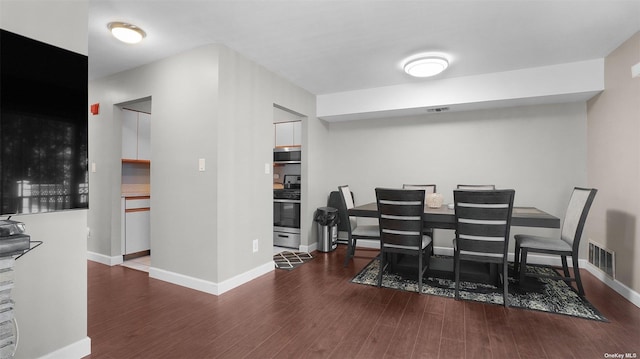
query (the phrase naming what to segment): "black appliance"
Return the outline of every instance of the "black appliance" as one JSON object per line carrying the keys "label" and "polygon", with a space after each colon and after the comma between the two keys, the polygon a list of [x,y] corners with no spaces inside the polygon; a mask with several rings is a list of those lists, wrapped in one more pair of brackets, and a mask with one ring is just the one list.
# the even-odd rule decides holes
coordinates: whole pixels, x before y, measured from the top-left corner
{"label": "black appliance", "polygon": [[[332,207],[338,210],[339,221],[337,226],[338,234],[337,242],[341,244],[348,244],[348,224],[349,218],[346,208],[339,192],[337,191],[332,191],[329,196],[327,204],[328,207]],[[351,192],[352,199],[354,196],[352,192]]]}
{"label": "black appliance", "polygon": [[274,149],[273,160],[274,164],[301,164],[301,147],[278,147]]}
{"label": "black appliance", "polygon": [[301,175],[284,175],[283,189],[274,189],[274,229],[273,242],[275,246],[286,247],[298,249],[300,244],[300,221],[301,191],[300,187],[301,183]]}

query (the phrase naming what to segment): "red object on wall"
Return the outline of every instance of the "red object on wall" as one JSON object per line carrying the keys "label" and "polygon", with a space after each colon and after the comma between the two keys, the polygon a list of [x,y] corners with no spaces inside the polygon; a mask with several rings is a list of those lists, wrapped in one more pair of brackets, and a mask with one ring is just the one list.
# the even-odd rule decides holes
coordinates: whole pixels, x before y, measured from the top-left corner
{"label": "red object on wall", "polygon": [[92,115],[98,115],[99,113],[99,103],[94,103],[96,104],[92,104],[90,108],[91,108],[91,111]]}

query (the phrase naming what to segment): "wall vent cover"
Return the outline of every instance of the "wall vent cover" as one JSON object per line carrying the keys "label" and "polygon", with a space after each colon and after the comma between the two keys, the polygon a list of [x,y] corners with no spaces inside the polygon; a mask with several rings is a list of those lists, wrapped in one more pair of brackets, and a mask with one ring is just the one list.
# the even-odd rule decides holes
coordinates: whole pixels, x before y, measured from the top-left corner
{"label": "wall vent cover", "polygon": [[451,109],[448,107],[437,107],[435,108],[429,108],[428,107],[427,112],[434,113],[432,112],[438,113],[448,111]]}
{"label": "wall vent cover", "polygon": [[589,252],[588,261],[606,274],[613,279],[615,279],[615,253],[612,251],[593,241],[589,241]]}

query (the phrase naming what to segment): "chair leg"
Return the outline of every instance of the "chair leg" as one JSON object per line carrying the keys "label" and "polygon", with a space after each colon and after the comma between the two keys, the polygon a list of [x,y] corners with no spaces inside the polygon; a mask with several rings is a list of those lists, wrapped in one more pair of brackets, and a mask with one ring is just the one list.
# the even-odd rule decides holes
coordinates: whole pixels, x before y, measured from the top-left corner
{"label": "chair leg", "polygon": [[519,274],[520,260],[520,244],[518,240],[517,239],[515,244],[514,259],[514,277],[518,275]]}
{"label": "chair leg", "polygon": [[503,299],[504,305],[505,307],[509,307],[508,298],[508,264],[506,260],[503,263]]}
{"label": "chair leg", "polygon": [[524,284],[526,269],[527,252],[527,248],[522,248],[520,251],[520,259],[519,280],[520,286]]}
{"label": "chair leg", "polygon": [[580,273],[578,265],[578,261],[577,254],[576,256],[572,256],[573,267],[574,275],[578,289],[578,292],[581,297],[584,297],[585,293],[582,285]]}
{"label": "chair leg", "polygon": [[356,241],[357,239],[353,237],[352,237],[348,239],[348,244],[346,256],[345,255],[344,267],[347,267],[351,258],[354,257],[356,245]]}
{"label": "chair leg", "polygon": [[455,290],[455,299],[459,301],[459,292],[460,272],[460,261],[459,256],[457,252],[454,252],[454,260]]}
{"label": "chair leg", "polygon": [[432,227],[430,235],[431,237],[430,252],[430,256],[433,256],[434,254],[434,248],[433,244],[435,239],[434,237],[434,233],[435,231]]}
{"label": "chair leg", "polygon": [[379,262],[380,266],[378,276],[378,287],[381,287],[382,281],[383,273],[385,269],[386,263],[386,253],[384,253],[381,249]]}
{"label": "chair leg", "polygon": [[[562,255],[561,258],[562,265],[563,271],[565,278],[570,278],[570,274],[568,269],[567,260],[566,256]],[[569,285],[570,285],[570,281],[566,281]]]}
{"label": "chair leg", "polygon": [[347,267],[350,259],[350,255],[352,246],[352,238],[348,238],[347,241],[347,248],[344,263],[344,267]]}
{"label": "chair leg", "polygon": [[423,276],[423,253],[421,252],[419,252],[418,259],[419,263],[418,268],[418,293],[421,294],[422,294],[422,288],[423,282],[422,284]]}

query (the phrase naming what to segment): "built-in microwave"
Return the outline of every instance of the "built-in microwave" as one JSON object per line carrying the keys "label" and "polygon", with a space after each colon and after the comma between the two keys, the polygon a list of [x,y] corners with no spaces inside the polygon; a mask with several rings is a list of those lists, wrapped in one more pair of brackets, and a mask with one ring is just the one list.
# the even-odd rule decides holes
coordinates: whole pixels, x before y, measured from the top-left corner
{"label": "built-in microwave", "polygon": [[278,147],[274,148],[274,152],[273,159],[274,164],[282,164],[301,163],[301,147]]}

